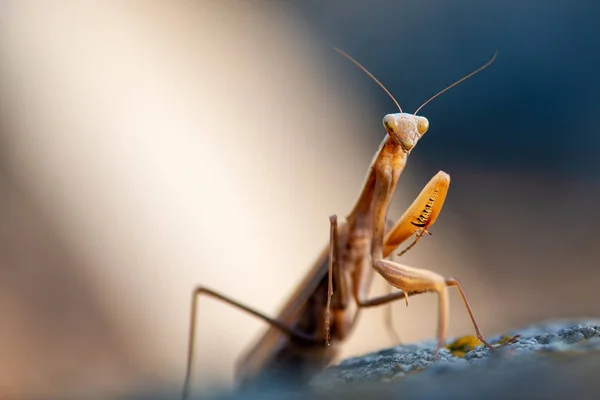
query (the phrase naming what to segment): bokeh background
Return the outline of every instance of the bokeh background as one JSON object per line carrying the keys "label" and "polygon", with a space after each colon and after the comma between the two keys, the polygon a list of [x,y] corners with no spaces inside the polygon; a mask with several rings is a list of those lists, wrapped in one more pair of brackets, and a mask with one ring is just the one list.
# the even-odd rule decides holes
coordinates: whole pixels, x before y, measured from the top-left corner
{"label": "bokeh background", "polygon": [[[390,89],[405,110],[411,112],[434,93],[486,62],[497,49],[499,57],[490,68],[441,96],[421,111],[430,121],[430,130],[412,153],[389,216],[397,218],[431,176],[441,169],[453,177],[443,214],[427,237],[402,262],[462,279],[485,333],[494,334],[548,318],[600,315],[596,299],[600,283],[597,200],[600,194],[598,115],[600,29],[600,6],[596,2],[354,1],[93,2],[57,1],[50,3],[6,0],[0,4],[0,373],[0,398],[102,396],[126,393],[148,385],[178,388],[183,379],[190,292],[195,284],[203,283],[273,315],[328,241],[328,214],[346,215],[354,204],[368,165],[384,134],[380,119],[395,106],[377,86],[331,48],[340,47],[361,62]],[[266,329],[260,322],[208,299],[201,304],[200,353],[196,369],[196,389],[230,385],[235,359]],[[434,336],[437,306],[434,296],[420,296],[392,308],[398,333],[405,343]],[[382,328],[382,310],[368,310],[346,344],[343,357],[394,344]],[[458,295],[452,293],[450,336],[473,331]],[[384,290],[378,281],[372,293]]]}

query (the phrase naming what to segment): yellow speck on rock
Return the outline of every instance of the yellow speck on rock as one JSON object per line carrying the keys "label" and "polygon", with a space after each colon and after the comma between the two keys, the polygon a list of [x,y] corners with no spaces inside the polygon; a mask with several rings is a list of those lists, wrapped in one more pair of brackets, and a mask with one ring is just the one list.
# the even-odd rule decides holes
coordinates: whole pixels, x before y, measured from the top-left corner
{"label": "yellow speck on rock", "polygon": [[[458,357],[462,357],[466,355],[469,351],[473,350],[477,347],[484,345],[476,336],[471,335],[467,335],[459,338],[453,342],[445,346],[444,347],[450,351],[454,356]],[[494,342],[493,345],[499,347],[507,344],[514,343],[521,335],[513,336],[503,335],[500,339]]]}
{"label": "yellow speck on rock", "polygon": [[512,343],[521,335],[513,336],[503,335],[499,340],[494,343],[494,345],[503,345],[511,343]]}
{"label": "yellow speck on rock", "polygon": [[459,357],[463,357],[465,354],[479,346],[481,346],[484,344],[475,336],[471,335],[467,335],[459,338],[453,342],[445,346],[444,347],[450,351],[454,356]]}

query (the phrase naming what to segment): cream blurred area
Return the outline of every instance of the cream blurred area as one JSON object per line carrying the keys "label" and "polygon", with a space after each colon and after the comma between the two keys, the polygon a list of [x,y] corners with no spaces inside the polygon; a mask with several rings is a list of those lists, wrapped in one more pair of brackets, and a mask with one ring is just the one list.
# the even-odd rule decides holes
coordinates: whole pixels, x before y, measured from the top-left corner
{"label": "cream blurred area", "polygon": [[[0,14],[1,117],[0,122],[0,202],[2,239],[0,243],[0,397],[103,395],[125,393],[147,385],[177,388],[183,381],[191,289],[198,283],[207,285],[273,315],[328,241],[328,214],[344,215],[351,209],[377,144],[371,137],[385,134],[369,97],[353,89],[349,65],[301,24],[288,9],[258,2],[75,2],[51,3],[6,1]],[[503,291],[480,271],[480,255],[463,234],[469,227],[450,209],[446,208],[433,233],[402,260],[408,264],[463,278],[484,331],[497,332],[510,326],[515,308],[502,306]],[[196,372],[196,389],[230,384],[235,360],[265,328],[261,323],[222,304],[206,299],[201,303],[200,349]],[[409,308],[394,307],[398,331],[405,342],[428,338],[435,334],[436,300],[432,295],[411,299]],[[393,344],[381,325],[382,310],[368,310],[344,348],[344,357]],[[391,216],[396,218],[435,171],[419,171],[419,164],[409,162]],[[452,293],[450,336],[473,332],[457,293]]]}

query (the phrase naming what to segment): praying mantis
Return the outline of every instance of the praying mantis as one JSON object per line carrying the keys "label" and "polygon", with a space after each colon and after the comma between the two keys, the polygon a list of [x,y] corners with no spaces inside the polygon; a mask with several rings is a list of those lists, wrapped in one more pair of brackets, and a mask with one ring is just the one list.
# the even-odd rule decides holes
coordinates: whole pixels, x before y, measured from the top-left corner
{"label": "praying mantis", "polygon": [[[337,353],[339,345],[349,334],[355,325],[360,310],[404,299],[408,306],[408,296],[434,291],[438,297],[437,347],[435,357],[443,345],[449,320],[448,287],[456,287],[468,312],[478,339],[492,351],[493,346],[486,341],[476,321],[466,294],[458,280],[444,277],[437,273],[400,264],[387,259],[396,249],[414,235],[414,240],[400,255],[411,249],[436,221],[444,203],[450,184],[450,176],[441,170],[434,176],[395,224],[388,224],[387,214],[398,180],[406,164],[408,156],[430,126],[427,118],[417,115],[420,110],[436,97],[486,68],[495,60],[497,53],[484,65],[437,93],[419,107],[414,114],[404,113],[395,98],[367,69],[343,51],[335,49],[373,79],[395,103],[400,112],[387,115],[382,119],[386,134],[369,167],[363,187],[355,206],[343,222],[334,215],[330,216],[330,241],[314,265],[274,318],[204,286],[198,286],[193,290],[192,297],[186,374],[182,398],[187,398],[193,371],[198,300],[203,295],[215,298],[266,322],[270,327],[238,364],[236,370],[236,381],[243,386],[257,381],[261,378],[277,376],[279,380],[305,382],[316,372],[328,365]],[[368,299],[368,293],[375,271],[392,286],[401,290],[382,296]]]}

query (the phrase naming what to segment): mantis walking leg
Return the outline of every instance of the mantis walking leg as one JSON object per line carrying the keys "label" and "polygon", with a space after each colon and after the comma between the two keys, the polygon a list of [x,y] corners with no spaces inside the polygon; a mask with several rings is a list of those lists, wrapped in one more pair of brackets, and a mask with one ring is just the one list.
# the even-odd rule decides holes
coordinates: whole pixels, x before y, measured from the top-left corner
{"label": "mantis walking leg", "polygon": [[[387,332],[393,343],[398,344],[402,344],[402,341],[394,325],[393,313],[392,304],[390,303],[384,307],[383,321],[384,327]],[[386,285],[387,294],[388,296],[392,294],[393,287],[390,285]]]}
{"label": "mantis walking leg", "polygon": [[379,260],[375,262],[375,268],[382,277],[391,285],[411,295],[419,294],[427,292],[437,292],[439,300],[438,333],[438,346],[436,352],[436,356],[443,344],[447,329],[449,313],[449,306],[447,290],[448,286],[456,286],[460,293],[473,325],[478,339],[483,343],[492,351],[494,347],[486,341],[476,321],[466,294],[457,280],[453,278],[446,278],[434,272],[422,269],[415,268],[385,260]]}
{"label": "mantis walking leg", "polygon": [[286,333],[295,339],[302,341],[313,343],[318,343],[324,341],[319,337],[306,334],[286,325],[279,321],[268,316],[261,312],[256,310],[228,297],[210,289],[198,285],[194,290],[192,294],[192,298],[188,344],[188,348],[187,363],[185,379],[183,390],[182,399],[186,399],[189,393],[190,380],[192,375],[194,362],[197,311],[198,305],[198,300],[201,295],[205,295],[221,301],[258,318],[270,325]]}
{"label": "mantis walking leg", "polygon": [[[343,311],[351,298],[350,287],[362,287],[354,282],[349,282],[347,277],[341,269],[340,264],[336,258],[336,250],[338,246],[337,240],[337,216],[333,214],[330,218],[330,234],[329,257],[329,273],[327,302],[325,316],[325,341],[328,346],[330,342],[331,320],[337,321],[336,333],[340,336],[345,336],[349,327],[346,325],[348,321],[342,317],[332,316],[331,311],[332,308]],[[389,303],[405,297],[402,291],[370,299],[364,300],[356,297],[356,303],[359,308],[364,308],[373,307]],[[334,293],[333,283],[335,280],[337,291],[336,302],[335,307],[331,306]]]}

